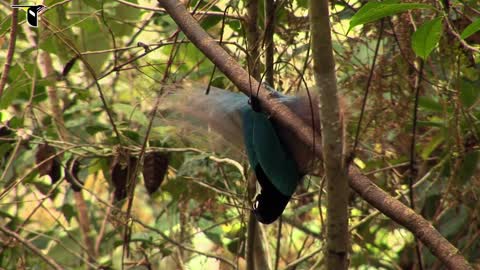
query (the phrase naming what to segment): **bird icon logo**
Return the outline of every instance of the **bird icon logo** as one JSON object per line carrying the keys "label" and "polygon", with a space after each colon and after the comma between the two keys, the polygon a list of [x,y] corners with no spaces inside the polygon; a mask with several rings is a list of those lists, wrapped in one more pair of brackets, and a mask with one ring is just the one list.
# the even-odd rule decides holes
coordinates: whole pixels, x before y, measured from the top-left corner
{"label": "bird icon logo", "polygon": [[13,5],[10,7],[15,8],[28,8],[26,14],[26,19],[29,26],[34,27],[38,27],[38,15],[40,11],[47,8],[46,6],[42,5]]}

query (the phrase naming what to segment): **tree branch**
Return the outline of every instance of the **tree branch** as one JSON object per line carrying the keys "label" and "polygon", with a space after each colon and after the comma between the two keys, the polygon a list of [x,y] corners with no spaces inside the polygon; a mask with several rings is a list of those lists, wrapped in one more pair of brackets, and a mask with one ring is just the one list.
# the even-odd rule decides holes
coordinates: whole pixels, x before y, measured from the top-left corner
{"label": "tree branch", "polygon": [[[259,90],[259,98],[263,110],[269,113],[273,118],[293,131],[299,140],[312,145],[312,128],[304,123],[296,114],[269,95],[267,90],[254,79],[224,50],[204,31],[198,23],[187,11],[184,5],[176,0],[159,0],[161,4],[179,26],[188,38],[244,93],[248,95],[252,89]],[[473,269],[458,250],[443,237],[430,223],[397,200],[393,198],[365,177],[356,166],[351,165],[348,169],[350,187],[373,206],[392,219],[405,227],[418,237],[432,253],[451,269]],[[315,150],[317,154],[322,155],[321,146],[316,143]],[[320,141],[318,133],[315,137],[315,141]]]}
{"label": "tree branch", "polygon": [[140,224],[142,227],[147,228],[159,234],[162,238],[181,249],[198,254],[202,255],[206,257],[213,258],[225,263],[234,269],[238,269],[235,263],[223,257],[212,254],[198,250],[197,250],[192,247],[186,245],[170,237],[160,230],[154,227],[148,225],[137,219],[133,219],[134,222]]}
{"label": "tree branch", "polygon": [[49,257],[44,255],[41,250],[40,250],[34,245],[30,242],[25,239],[15,232],[10,230],[6,227],[2,226],[0,226],[0,231],[1,231],[7,235],[14,238],[18,241],[20,242],[34,253],[36,254],[49,265],[54,269],[65,269],[59,265],[56,261]]}

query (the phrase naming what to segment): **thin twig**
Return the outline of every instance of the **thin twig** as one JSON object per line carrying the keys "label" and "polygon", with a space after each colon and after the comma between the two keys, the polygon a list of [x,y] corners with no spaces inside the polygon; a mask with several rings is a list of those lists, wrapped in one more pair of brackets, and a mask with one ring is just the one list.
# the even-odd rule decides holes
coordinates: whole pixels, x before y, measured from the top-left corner
{"label": "thin twig", "polygon": [[325,239],[321,234],[313,231],[306,226],[301,222],[295,219],[293,219],[287,216],[282,216],[283,222],[284,222],[293,227],[312,237],[316,238],[318,240],[324,241]]}
{"label": "thin twig", "polygon": [[110,123],[116,136],[116,140],[120,143],[122,143],[122,138],[118,130],[114,120],[112,111],[108,104],[104,95],[101,87],[99,83],[99,79],[94,69],[85,58],[79,51],[74,44],[72,44],[68,38],[63,35],[61,31],[52,24],[44,17],[42,19],[42,25],[52,31],[59,40],[70,49],[71,49],[74,54],[79,57],[79,58],[85,66],[87,70],[93,78],[93,83],[96,87],[103,106],[107,114]]}
{"label": "thin twig", "polygon": [[480,50],[474,47],[469,45],[461,36],[455,29],[448,18],[447,16],[446,22],[450,33],[457,38],[461,45],[466,49],[478,54],[479,52],[480,54]]}
{"label": "thin twig", "polygon": [[38,170],[39,167],[60,155],[69,150],[75,148],[75,145],[74,147],[68,148],[60,151],[50,156],[34,166],[29,170],[25,172],[25,174],[16,181],[11,183],[10,185],[5,188],[4,189],[0,194],[0,202],[7,194],[8,196],[9,191],[16,187],[17,186],[22,182],[32,173]]}
{"label": "thin twig", "polygon": [[[96,240],[94,250],[94,256],[96,256],[97,257],[100,253],[100,247],[102,243],[102,241],[106,231],[106,227],[108,223],[108,219],[111,213],[112,209],[113,208],[108,205],[106,205],[106,211],[104,215],[104,219],[103,220],[99,231]],[[113,195],[109,203],[112,204],[113,204]]]}
{"label": "thin twig", "polygon": [[37,255],[48,264],[55,269],[61,270],[65,269],[57,263],[54,259],[43,254],[41,250],[40,250],[30,242],[22,237],[18,234],[15,232],[10,230],[6,227],[2,225],[0,225],[0,230],[11,237],[15,238],[16,240],[20,242],[34,253]]}
{"label": "thin twig", "polygon": [[380,23],[380,28],[378,37],[375,49],[375,51],[367,83],[364,95],[362,102],[362,105],[358,122],[355,134],[354,147],[353,145],[352,153],[354,156],[358,143],[359,136],[360,134],[361,126],[364,114],[368,96],[369,91],[375,69],[375,66],[379,50],[380,44],[382,39],[384,27],[384,20],[382,19]]}
{"label": "thin twig", "polygon": [[134,222],[140,224],[142,227],[147,228],[157,233],[163,238],[167,241],[182,249],[202,255],[207,257],[216,259],[225,263],[229,265],[234,269],[237,269],[236,265],[232,262],[228,260],[223,257],[197,250],[191,247],[185,245],[173,239],[168,236],[163,232],[154,227],[148,225],[137,219],[133,219]]}
{"label": "thin twig", "polygon": [[[417,123],[417,116],[418,110],[419,96],[423,74],[424,60],[420,58],[420,65],[418,74],[415,83],[415,95],[412,124],[411,139],[410,152],[409,175],[409,183],[408,181],[409,189],[409,194],[410,206],[414,212],[415,210],[414,192],[413,185],[414,181],[417,177],[416,163],[415,156],[416,135]],[[415,235],[415,249],[418,262],[419,269],[423,270],[423,263],[422,256],[419,239]]]}
{"label": "thin twig", "polygon": [[280,251],[282,235],[282,229],[283,219],[281,215],[278,222],[277,236],[276,243],[275,258],[274,269],[277,270],[278,270],[280,259]]}
{"label": "thin twig", "polygon": [[285,267],[285,270],[293,269],[298,265],[311,258],[322,251],[324,248],[325,247],[321,247],[304,256],[292,262]]}
{"label": "thin twig", "polygon": [[[216,70],[216,65],[214,65],[207,87],[206,91],[206,95],[208,95],[211,87],[211,84],[213,80]],[[220,40],[219,44],[222,45],[224,33],[225,24],[225,20],[226,16],[225,15],[222,19],[222,24],[220,34]],[[223,14],[227,14],[227,10],[232,6],[228,5],[225,9]],[[197,2],[200,3],[201,1]]]}
{"label": "thin twig", "polygon": [[[244,20],[244,18],[240,16],[229,14],[224,14],[224,12],[220,12],[210,11],[206,12],[202,11],[194,11],[196,12],[191,12],[191,14],[195,14],[203,16],[217,16],[221,17],[225,16],[231,19]],[[160,13],[167,13],[167,12],[164,8],[148,7],[130,2],[122,0],[115,0],[118,2],[131,7],[144,10],[154,11]]]}
{"label": "thin twig", "polygon": [[275,23],[276,11],[275,0],[265,0],[265,12],[264,19],[265,17],[264,36],[263,45],[265,48],[265,64],[266,82],[274,89],[274,68],[273,70],[274,64],[274,48],[275,48],[273,39],[275,31]]}

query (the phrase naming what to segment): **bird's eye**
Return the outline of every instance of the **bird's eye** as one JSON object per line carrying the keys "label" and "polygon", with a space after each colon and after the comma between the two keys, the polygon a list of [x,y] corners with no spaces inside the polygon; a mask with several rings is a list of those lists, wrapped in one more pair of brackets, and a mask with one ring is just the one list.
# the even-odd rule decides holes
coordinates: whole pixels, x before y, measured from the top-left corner
{"label": "bird's eye", "polygon": [[259,203],[258,199],[257,201],[256,199],[253,206],[254,209],[258,209]]}

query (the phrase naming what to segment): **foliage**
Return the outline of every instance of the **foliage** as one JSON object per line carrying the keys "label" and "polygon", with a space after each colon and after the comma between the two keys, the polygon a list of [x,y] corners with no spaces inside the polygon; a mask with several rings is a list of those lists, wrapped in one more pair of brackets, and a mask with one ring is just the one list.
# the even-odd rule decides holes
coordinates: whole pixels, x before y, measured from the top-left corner
{"label": "foliage", "polygon": [[412,36],[412,47],[416,55],[425,60],[430,54],[437,45],[441,37],[442,31],[442,17],[438,17],[430,21],[426,22],[419,27]]}
{"label": "foliage", "polygon": [[[229,269],[229,262],[244,268],[246,229],[250,203],[246,198],[247,159],[229,144],[211,145],[212,136],[196,126],[179,124],[176,112],[162,108],[162,98],[150,131],[149,125],[157,94],[171,89],[174,82],[186,81],[232,89],[231,83],[218,71],[212,75],[213,64],[187,40],[167,14],[125,4],[121,1],[67,1],[49,0],[38,29],[27,27],[21,11],[15,54],[0,103],[0,227],[13,231],[66,269],[103,268],[121,269],[121,265],[157,269]],[[480,261],[479,207],[480,185],[480,124],[479,3],[475,1],[452,2],[451,7],[438,0],[432,4],[387,2],[335,1],[331,5],[333,35],[337,66],[337,77],[346,109],[348,142],[352,144],[358,124],[366,85],[370,85],[356,158],[365,165],[363,169],[376,184],[407,203],[412,114],[415,95],[413,89],[418,73],[417,56],[425,61],[417,117],[415,202],[417,211],[425,217],[472,262]],[[308,175],[285,211],[280,235],[281,241],[277,242],[278,223],[264,227],[273,264],[278,242],[280,270],[301,257],[297,269],[307,269],[322,261],[325,207],[321,177]],[[408,231],[380,216],[368,217],[374,210],[353,193],[351,197],[352,268],[405,269],[414,265],[414,239]],[[291,94],[304,91],[311,82],[307,0],[277,1],[275,16],[275,88]],[[219,41],[223,26],[223,46],[243,65],[247,67],[244,12],[246,1],[191,2],[189,7],[206,30]],[[40,256],[2,230],[0,234],[0,268],[13,269],[36,265],[42,269],[48,267]],[[0,64],[5,61],[11,27],[10,8],[0,9]],[[440,268],[438,261],[424,248],[422,252],[426,269]],[[155,7],[156,1],[130,1],[134,6]],[[264,3],[259,6],[259,28],[264,31]],[[50,73],[43,74],[48,65],[40,52],[46,52],[52,63]],[[221,16],[227,5],[231,7],[224,22]],[[150,184],[145,188],[141,183],[144,176]],[[151,175],[157,165],[160,177]],[[265,70],[262,57],[257,65]],[[380,35],[380,48],[374,51]],[[146,140],[146,153],[141,149]]]}

